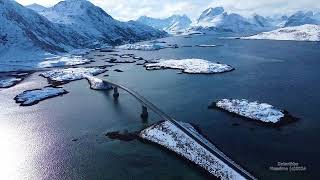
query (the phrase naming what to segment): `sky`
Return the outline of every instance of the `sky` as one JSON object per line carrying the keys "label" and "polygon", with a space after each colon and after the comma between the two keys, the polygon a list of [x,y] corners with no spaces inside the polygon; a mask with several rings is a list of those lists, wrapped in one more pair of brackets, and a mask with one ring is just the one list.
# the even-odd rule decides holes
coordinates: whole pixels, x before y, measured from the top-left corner
{"label": "sky", "polygon": [[[299,10],[314,10],[318,11],[320,8],[319,0],[89,0],[94,4],[101,7],[109,14],[115,18],[121,20],[134,20],[143,15],[158,18],[164,18],[174,14],[187,14],[192,20],[197,19],[202,12],[209,7],[223,6],[227,12],[231,12],[238,13],[245,16],[249,16],[255,13],[266,16],[278,14],[282,15],[285,14],[289,15]],[[62,0],[15,0],[24,5],[35,3],[48,7],[57,3]]]}

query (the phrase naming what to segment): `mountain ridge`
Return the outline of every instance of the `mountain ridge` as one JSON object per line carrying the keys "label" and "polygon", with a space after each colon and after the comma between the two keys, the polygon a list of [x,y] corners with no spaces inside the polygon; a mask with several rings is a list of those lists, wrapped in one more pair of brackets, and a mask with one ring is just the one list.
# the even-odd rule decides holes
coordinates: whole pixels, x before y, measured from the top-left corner
{"label": "mountain ridge", "polygon": [[174,33],[174,32],[182,30],[187,28],[190,27],[190,26],[192,22],[188,16],[184,15],[172,15],[172,16],[165,18],[159,19],[161,18],[153,18],[146,16],[142,16],[136,20],[139,22],[147,25],[157,29],[164,30],[170,33]]}
{"label": "mountain ridge", "polygon": [[[37,12],[21,5],[15,1],[9,0],[1,0],[0,3],[0,34],[0,57],[2,66],[19,65],[19,62],[25,61],[23,66],[31,64],[27,66],[34,66],[35,62],[41,60],[49,55],[71,52],[77,49],[91,49],[107,45],[115,45],[159,38],[167,36],[165,32],[157,30],[151,27],[143,25],[139,23],[129,22],[121,22],[114,19],[101,9],[93,5],[88,1],[78,1],[72,0],[64,1],[60,4],[44,10],[40,12]],[[77,4],[71,4],[69,14],[62,22],[58,22],[42,15],[45,12],[50,11],[54,8],[61,7],[64,3],[78,3],[78,7],[84,11],[72,9]],[[92,20],[96,22],[89,22]],[[92,26],[85,26],[90,24]],[[83,19],[83,17],[89,17]]]}

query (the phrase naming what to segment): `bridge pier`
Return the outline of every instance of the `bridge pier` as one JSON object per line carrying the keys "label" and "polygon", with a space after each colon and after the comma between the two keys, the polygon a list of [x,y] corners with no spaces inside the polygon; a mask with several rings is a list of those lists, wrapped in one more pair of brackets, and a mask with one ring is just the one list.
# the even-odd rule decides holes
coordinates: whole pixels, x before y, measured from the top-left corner
{"label": "bridge pier", "polygon": [[148,118],[149,114],[148,115],[148,110],[146,106],[142,105],[142,109],[141,118],[145,120]]}
{"label": "bridge pier", "polygon": [[119,96],[118,87],[115,87],[113,88],[114,92],[113,96],[116,100]]}

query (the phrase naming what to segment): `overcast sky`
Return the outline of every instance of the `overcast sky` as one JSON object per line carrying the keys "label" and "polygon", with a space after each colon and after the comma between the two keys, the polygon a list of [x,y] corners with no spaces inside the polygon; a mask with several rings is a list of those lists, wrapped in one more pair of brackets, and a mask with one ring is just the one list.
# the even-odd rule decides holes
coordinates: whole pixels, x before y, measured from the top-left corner
{"label": "overcast sky", "polygon": [[[276,14],[290,14],[298,10],[320,10],[320,0],[89,0],[93,3],[101,7],[109,14],[115,18],[121,20],[128,20],[135,19],[143,15],[160,18],[167,17],[173,14],[186,14],[193,19],[195,19],[200,15],[202,11],[209,7],[223,6],[228,12],[235,12],[247,16],[256,13],[266,16]],[[51,6],[62,0],[17,0],[20,4],[26,5],[36,3],[46,6]]]}

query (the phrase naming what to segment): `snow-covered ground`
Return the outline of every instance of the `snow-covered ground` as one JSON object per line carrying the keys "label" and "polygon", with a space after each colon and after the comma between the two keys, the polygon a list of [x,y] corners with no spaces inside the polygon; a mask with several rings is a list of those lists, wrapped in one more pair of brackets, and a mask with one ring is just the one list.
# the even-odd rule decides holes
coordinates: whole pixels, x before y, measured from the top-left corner
{"label": "snow-covered ground", "polygon": [[146,67],[147,70],[168,69],[178,69],[183,70],[184,73],[197,74],[208,74],[221,73],[230,71],[234,70],[234,68],[228,65],[224,64],[220,64],[201,59],[183,59],[179,60],[172,59],[168,60],[161,60],[157,63],[147,64]]}
{"label": "snow-covered ground", "polygon": [[28,106],[36,104],[43,100],[50,98],[56,97],[65,94],[69,93],[68,92],[62,88],[50,87],[44,87],[46,88],[31,90],[27,90],[20,94],[15,97],[15,101],[23,106]]}
{"label": "snow-covered ground", "polygon": [[0,88],[7,88],[11,87],[20,82],[24,79],[21,78],[11,77],[10,78],[0,79]]}
{"label": "snow-covered ground", "polygon": [[91,61],[80,56],[73,56],[69,57],[65,56],[67,57],[59,57],[51,59],[48,59],[44,61],[39,63],[38,66],[38,67],[43,68],[57,67],[68,66],[80,65],[90,63]]}
{"label": "snow-covered ground", "polygon": [[282,110],[278,109],[273,106],[269,104],[256,102],[248,102],[250,101],[244,99],[240,100],[236,99],[223,99],[217,102],[216,101],[216,106],[229,112],[237,114],[251,119],[260,121],[268,123],[276,123],[280,121],[285,115]]}
{"label": "snow-covered ground", "polygon": [[282,28],[272,31],[268,32],[264,32],[253,36],[245,37],[240,38],[242,39],[258,39],[277,40],[284,40],[303,41],[320,41],[320,25],[316,25],[306,24],[308,25],[303,25],[299,26]]}
{"label": "snow-covered ground", "polygon": [[149,51],[153,51],[162,49],[166,48],[166,46],[158,44],[125,44],[127,45],[118,46],[119,49],[130,50],[134,50]]}
{"label": "snow-covered ground", "polygon": [[[168,149],[189,160],[208,171],[210,174],[223,180],[238,179],[246,179],[238,173],[221,160],[211,153],[205,149],[199,144],[185,133],[169,121],[165,121],[158,124],[154,125],[140,132],[139,136],[143,139],[156,143]],[[199,133],[198,136],[202,136]]]}
{"label": "snow-covered ground", "polygon": [[90,85],[90,88],[96,90],[108,90],[112,89],[112,86],[109,84],[98,78],[92,76],[86,75],[83,76],[88,80],[88,81]]}
{"label": "snow-covered ground", "polygon": [[40,76],[47,78],[50,82],[66,83],[71,81],[83,79],[88,75],[90,76],[94,76],[105,72],[107,71],[106,69],[97,67],[92,67],[94,68],[75,68],[61,69],[57,69],[41,73]]}

